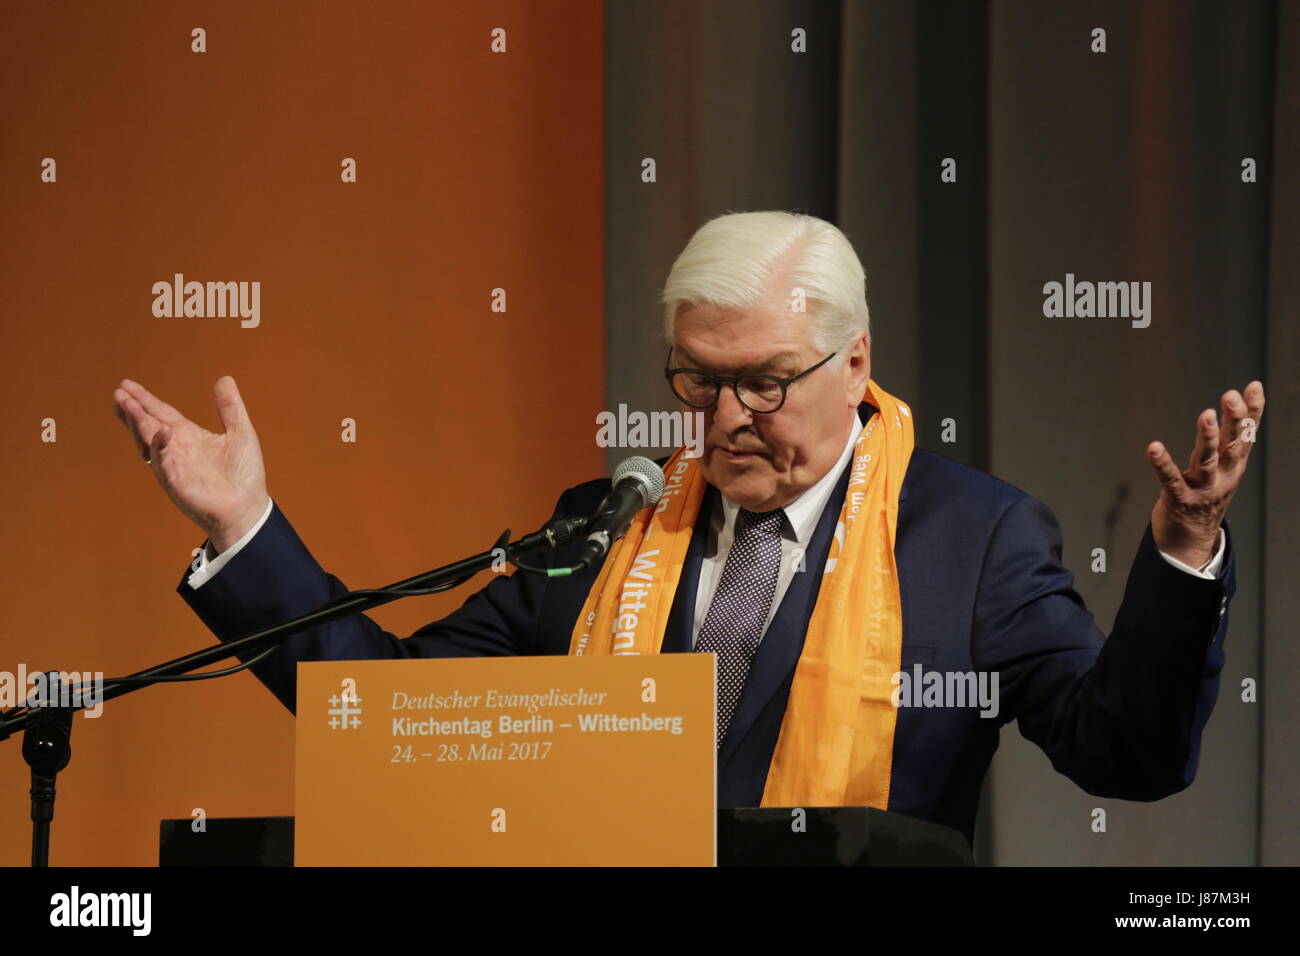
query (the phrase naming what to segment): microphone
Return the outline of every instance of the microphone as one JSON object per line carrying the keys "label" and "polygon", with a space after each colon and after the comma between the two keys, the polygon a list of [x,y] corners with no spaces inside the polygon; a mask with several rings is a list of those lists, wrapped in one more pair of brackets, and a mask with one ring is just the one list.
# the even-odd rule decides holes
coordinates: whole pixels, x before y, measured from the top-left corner
{"label": "microphone", "polygon": [[640,511],[657,503],[662,496],[665,486],[665,478],[661,468],[652,461],[642,456],[635,456],[624,460],[616,469],[612,478],[613,485],[587,523],[587,540],[580,546],[577,563],[572,567],[575,572],[595,564],[604,558],[612,544],[625,534],[634,516]]}

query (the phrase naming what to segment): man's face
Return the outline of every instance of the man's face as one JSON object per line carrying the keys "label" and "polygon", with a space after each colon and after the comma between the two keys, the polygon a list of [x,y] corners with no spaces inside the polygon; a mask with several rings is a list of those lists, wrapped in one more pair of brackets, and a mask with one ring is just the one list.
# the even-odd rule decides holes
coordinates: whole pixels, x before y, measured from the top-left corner
{"label": "man's face", "polygon": [[[704,410],[704,448],[700,461],[703,474],[729,501],[757,513],[786,506],[824,476],[842,454],[852,417],[865,392],[870,372],[870,353],[864,334],[846,347],[847,359],[837,358],[788,386],[785,404],[775,413],[755,413],[739,402],[731,384],[724,384],[714,407]],[[778,305],[768,309],[742,310],[707,306],[687,307],[676,316],[670,365],[723,375],[768,374],[788,379],[827,357],[815,349],[808,332],[809,315],[789,313]]]}

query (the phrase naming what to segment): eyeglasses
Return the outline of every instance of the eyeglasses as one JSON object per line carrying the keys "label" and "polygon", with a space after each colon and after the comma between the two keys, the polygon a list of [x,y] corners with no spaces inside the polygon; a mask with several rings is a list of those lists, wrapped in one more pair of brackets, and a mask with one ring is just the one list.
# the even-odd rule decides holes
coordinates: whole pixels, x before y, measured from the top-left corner
{"label": "eyeglasses", "polygon": [[[717,402],[722,384],[730,384],[738,400],[747,408],[755,413],[770,414],[780,409],[786,401],[788,386],[816,370],[838,354],[838,350],[798,374],[787,378],[769,375],[751,375],[736,377],[713,375],[697,369],[665,367],[665,375],[675,395],[688,406],[701,409],[712,407]],[[672,351],[671,347],[666,361],[671,361]]]}

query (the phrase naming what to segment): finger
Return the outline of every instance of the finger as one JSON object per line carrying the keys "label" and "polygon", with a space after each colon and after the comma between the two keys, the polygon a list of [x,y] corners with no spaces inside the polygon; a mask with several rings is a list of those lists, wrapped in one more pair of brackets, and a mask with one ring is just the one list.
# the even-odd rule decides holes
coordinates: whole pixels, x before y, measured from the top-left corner
{"label": "finger", "polygon": [[1198,417],[1196,438],[1187,474],[1185,480],[1189,487],[1204,487],[1213,483],[1219,460],[1219,429],[1218,419],[1214,409],[1208,408]]}
{"label": "finger", "polygon": [[119,388],[114,391],[113,396],[113,412],[115,416],[126,428],[133,438],[137,438],[133,423],[123,407],[123,402],[130,397],[125,391]]}
{"label": "finger", "polygon": [[162,469],[164,464],[168,446],[171,438],[171,429],[165,424],[161,424],[154,432],[149,443],[149,450],[148,461],[154,469]]}
{"label": "finger", "polygon": [[1147,456],[1161,484],[1174,500],[1180,500],[1186,494],[1187,486],[1179,469],[1173,461],[1164,445],[1159,442],[1152,442],[1147,448]]}
{"label": "finger", "polygon": [[168,424],[175,424],[185,421],[184,416],[171,406],[155,396],[140,384],[128,379],[122,379],[121,388],[125,390],[157,421]]}
{"label": "finger", "polygon": [[219,379],[214,386],[214,393],[220,418],[226,432],[236,432],[242,430],[251,429],[251,422],[234,378],[227,375]]}
{"label": "finger", "polygon": [[141,458],[147,460],[147,447],[138,434],[133,422],[116,399],[114,405],[114,415],[123,424],[131,438],[132,442]]}
{"label": "finger", "polygon": [[1224,424],[1220,435],[1219,451],[1223,467],[1234,468],[1245,455],[1246,451],[1241,440],[1244,421],[1248,413],[1246,404],[1240,393],[1233,389],[1223,394],[1221,401],[1224,412]]}
{"label": "finger", "polygon": [[115,411],[131,433],[141,457],[147,460],[150,442],[160,423],[153,419],[131,395],[119,388],[115,393]]}
{"label": "finger", "polygon": [[1256,380],[1251,382],[1246,388],[1243,393],[1247,408],[1247,415],[1242,427],[1242,443],[1244,447],[1244,455],[1248,456],[1258,440],[1258,433],[1262,420],[1265,403],[1264,389],[1262,383]]}
{"label": "finger", "polygon": [[1265,396],[1262,382],[1255,380],[1247,386],[1243,394],[1251,416],[1257,420],[1262,417],[1265,403]]}

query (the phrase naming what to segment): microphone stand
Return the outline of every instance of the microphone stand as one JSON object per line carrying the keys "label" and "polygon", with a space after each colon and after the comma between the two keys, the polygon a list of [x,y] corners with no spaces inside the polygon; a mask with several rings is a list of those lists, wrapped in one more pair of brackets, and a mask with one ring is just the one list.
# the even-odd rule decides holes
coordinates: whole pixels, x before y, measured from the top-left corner
{"label": "microphone stand", "polygon": [[[555,520],[542,529],[511,543],[509,529],[503,532],[492,549],[382,588],[341,595],[312,611],[227,642],[223,642],[121,678],[106,680],[98,700],[108,700],[151,686],[159,678],[185,674],[225,658],[262,650],[277,644],[295,633],[386,604],[401,598],[459,585],[499,560],[548,551],[563,546],[586,528],[589,518],[570,518]],[[23,756],[32,768],[32,867],[48,866],[50,828],[53,818],[56,774],[67,766],[71,756],[70,737],[73,713],[89,705],[84,693],[68,695],[71,706],[58,706],[59,692],[53,692],[47,702],[33,706],[20,715],[0,717],[0,742],[23,730]],[[58,686],[52,675],[46,686],[53,688]]]}

